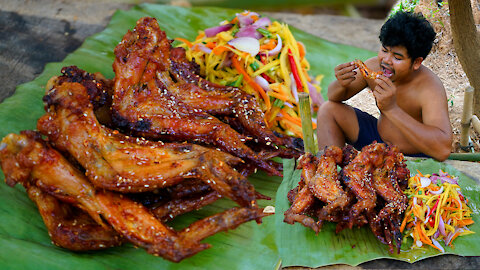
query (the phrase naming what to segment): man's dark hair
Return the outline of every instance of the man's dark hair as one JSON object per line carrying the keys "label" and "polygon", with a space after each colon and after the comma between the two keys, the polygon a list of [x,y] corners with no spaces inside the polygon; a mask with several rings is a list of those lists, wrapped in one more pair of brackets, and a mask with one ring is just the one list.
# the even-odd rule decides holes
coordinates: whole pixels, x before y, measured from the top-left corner
{"label": "man's dark hair", "polygon": [[379,37],[383,46],[393,47],[394,46],[404,46],[407,50],[408,56],[413,60],[418,57],[422,57],[425,59],[431,50],[436,34],[430,23],[425,19],[421,13],[416,13],[399,11],[387,20],[381,29]]}

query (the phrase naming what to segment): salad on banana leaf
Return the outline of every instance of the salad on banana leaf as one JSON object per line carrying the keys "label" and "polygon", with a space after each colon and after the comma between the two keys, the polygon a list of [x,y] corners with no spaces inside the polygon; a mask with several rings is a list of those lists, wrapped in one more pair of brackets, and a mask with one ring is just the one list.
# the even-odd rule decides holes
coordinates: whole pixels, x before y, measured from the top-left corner
{"label": "salad on banana leaf", "polygon": [[314,109],[323,102],[319,83],[322,78],[322,74],[313,79],[308,73],[310,66],[305,56],[306,48],[301,42],[296,41],[289,29],[288,25],[273,21],[254,12],[246,11],[238,14],[229,21],[223,21],[217,26],[201,30],[193,42],[182,38],[175,38],[181,43],[177,45],[186,49],[187,58],[200,66],[200,74],[208,80],[218,84],[237,87],[256,97],[265,115],[265,121],[269,128],[281,133],[297,137],[303,137],[302,132],[298,101],[298,92],[303,91],[309,93]]}

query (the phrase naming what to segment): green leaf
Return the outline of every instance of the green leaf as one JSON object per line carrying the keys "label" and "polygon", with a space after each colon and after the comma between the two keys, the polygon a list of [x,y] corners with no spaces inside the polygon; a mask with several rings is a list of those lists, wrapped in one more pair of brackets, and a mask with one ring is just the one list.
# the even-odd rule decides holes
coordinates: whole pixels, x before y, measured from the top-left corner
{"label": "green leaf", "polygon": [[[77,253],[62,249],[51,244],[48,234],[36,207],[29,199],[22,187],[11,188],[4,184],[0,184],[0,263],[4,269],[136,269],[141,265],[141,269],[225,269],[225,265],[230,269],[273,269],[279,261],[279,252],[275,237],[275,225],[276,219],[272,216],[264,218],[261,225],[251,222],[241,225],[237,229],[224,233],[220,233],[204,240],[213,247],[177,264],[148,254],[142,249],[129,245],[96,252]],[[60,75],[61,67],[75,65],[90,72],[100,72],[108,78],[113,78],[112,64],[114,59],[113,50],[128,29],[132,29],[138,19],[144,16],[152,16],[157,18],[161,28],[166,32],[169,38],[180,37],[194,39],[198,31],[215,25],[241,11],[217,8],[184,8],[171,6],[143,4],[126,11],[117,11],[104,31],[89,37],[79,49],[69,55],[60,63],[48,63],[41,75],[31,82],[18,86],[14,95],[0,104],[0,137],[23,130],[36,128],[36,121],[44,112],[42,100],[46,83],[53,76]],[[311,62],[311,75],[324,74],[325,78],[322,83],[323,90],[334,79],[333,70],[335,65],[357,58],[363,59],[374,56],[374,52],[348,46],[331,43],[293,28],[293,33],[297,39],[305,44],[307,49],[307,59]],[[251,176],[250,180],[258,191],[273,198],[273,201],[259,201],[262,206],[275,204],[275,194],[281,182],[281,178],[268,176],[261,172]],[[234,206],[231,201],[222,200],[199,211],[182,216],[172,225],[177,228],[185,226],[191,222]],[[279,216],[284,216],[280,211]]]}
{"label": "green leaf", "polygon": [[[283,266],[289,266],[300,265],[310,267],[316,267],[333,264],[347,264],[355,266],[361,263],[380,258],[388,258],[412,263],[425,258],[441,255],[438,251],[432,248],[410,250],[411,243],[403,244],[401,254],[388,254],[388,246],[381,244],[367,227],[346,229],[338,234],[335,233],[335,226],[332,222],[325,224],[318,236],[311,230],[299,224],[290,225],[283,222],[283,215],[279,215],[289,208],[287,197],[288,191],[297,186],[300,179],[300,171],[295,170],[295,160],[284,160],[284,179],[278,190],[276,198],[276,214],[275,218],[276,234],[276,239]],[[448,164],[437,162],[431,159],[406,162],[407,166],[414,175],[418,170],[425,174],[438,173],[439,169],[459,177],[459,184],[463,193],[469,200],[469,205],[474,212],[472,217],[475,222],[470,228],[475,234],[456,238],[454,248],[446,247],[446,254],[455,254],[465,256],[480,256],[480,248],[477,244],[480,240],[480,226],[479,221],[480,207],[480,188],[475,181],[469,178]]]}

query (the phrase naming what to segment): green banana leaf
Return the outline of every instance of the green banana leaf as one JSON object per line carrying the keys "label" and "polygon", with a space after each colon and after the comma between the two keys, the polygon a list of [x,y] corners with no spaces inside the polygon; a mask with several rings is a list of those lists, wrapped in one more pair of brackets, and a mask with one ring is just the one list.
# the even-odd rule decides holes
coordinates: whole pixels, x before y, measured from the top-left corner
{"label": "green banana leaf", "polygon": [[[297,186],[300,179],[300,171],[295,169],[295,160],[284,160],[284,179],[279,188],[276,195],[275,238],[283,266],[299,266],[316,267],[333,264],[348,264],[353,266],[375,259],[386,258],[404,261],[412,263],[430,257],[441,255],[436,249],[430,247],[411,250],[412,241],[403,241],[400,254],[389,254],[387,246],[380,243],[367,226],[360,228],[346,229],[339,233],[335,234],[335,224],[331,223],[324,224],[321,232],[317,235],[310,229],[298,224],[290,225],[283,222],[283,213],[290,207],[287,198],[288,191]],[[463,193],[469,200],[469,205],[473,211],[472,219],[476,222],[470,228],[476,234],[455,238],[454,248],[447,247],[445,254],[455,254],[465,256],[480,256],[480,248],[478,244],[480,240],[480,186],[473,180],[469,178],[448,164],[437,162],[431,159],[407,161],[407,165],[412,174],[416,174],[417,170],[425,174],[438,173],[439,169],[459,177],[459,185]]]}

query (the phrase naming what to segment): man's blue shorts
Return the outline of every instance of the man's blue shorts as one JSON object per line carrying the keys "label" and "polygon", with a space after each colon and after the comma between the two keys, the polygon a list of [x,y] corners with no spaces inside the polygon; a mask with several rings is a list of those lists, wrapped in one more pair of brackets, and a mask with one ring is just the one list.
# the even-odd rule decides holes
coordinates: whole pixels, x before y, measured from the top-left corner
{"label": "man's blue shorts", "polygon": [[[378,119],[371,115],[356,108],[354,108],[356,114],[359,127],[359,131],[358,138],[356,142],[347,142],[354,146],[357,150],[361,150],[365,146],[370,144],[376,141],[379,143],[384,143],[378,131],[377,125]],[[419,154],[408,154],[408,156],[415,157],[425,157],[429,158],[430,157],[422,153],[421,153]]]}

